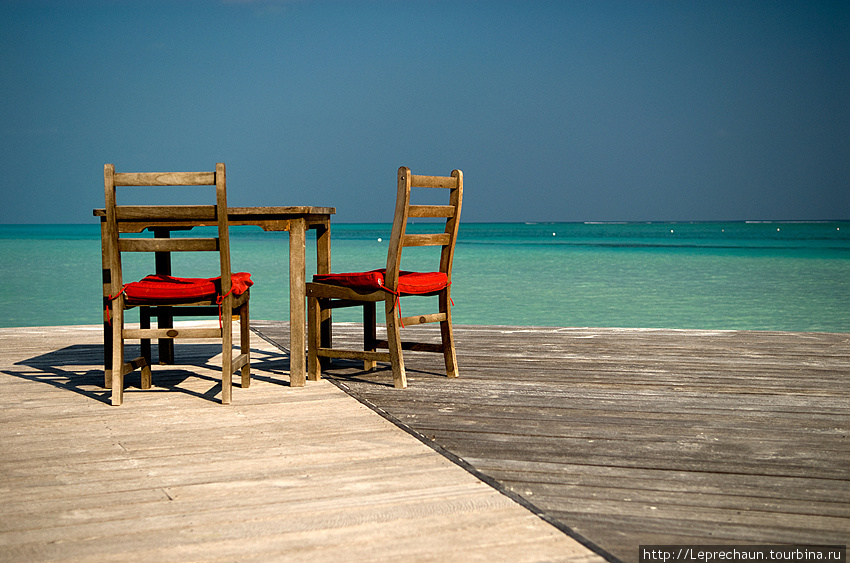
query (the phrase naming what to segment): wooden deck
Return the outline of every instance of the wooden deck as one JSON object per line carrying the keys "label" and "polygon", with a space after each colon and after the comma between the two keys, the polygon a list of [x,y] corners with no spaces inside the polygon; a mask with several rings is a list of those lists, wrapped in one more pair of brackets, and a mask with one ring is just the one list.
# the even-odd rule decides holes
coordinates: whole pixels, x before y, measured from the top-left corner
{"label": "wooden deck", "polygon": [[[795,544],[848,545],[850,539],[850,334],[614,329],[567,329],[504,327],[455,327],[461,378],[450,380],[441,375],[442,359],[437,355],[406,353],[409,389],[394,390],[389,369],[365,374],[356,364],[338,361],[326,374],[358,399],[555,525],[611,558],[637,562],[640,544]],[[267,322],[257,327],[268,340],[287,343],[287,325]],[[335,325],[335,339],[359,341],[353,326]]]}
{"label": "wooden deck", "polygon": [[[0,561],[568,561],[637,560],[641,543],[793,543],[847,545],[850,534],[850,334],[491,327],[456,327],[461,378],[448,380],[440,374],[442,360],[435,355],[407,353],[409,389],[394,390],[389,369],[366,374],[352,363],[338,362],[328,373],[335,379],[293,389],[288,386],[287,323],[255,322],[253,383],[250,389],[234,389],[233,405],[220,406],[216,344],[180,343],[177,361],[208,366],[161,366],[154,371],[154,390],[140,391],[132,375],[123,407],[108,407],[108,392],[102,389],[100,327],[0,328]],[[355,338],[354,327],[336,326],[337,339]]]}
{"label": "wooden deck", "polygon": [[154,366],[154,390],[140,391],[138,375],[128,377],[124,406],[109,407],[109,392],[102,388],[102,336],[100,327],[0,328],[0,562],[124,562],[280,561],[293,562],[602,561],[600,557],[327,382],[311,383],[302,389],[288,387],[288,356],[256,335],[252,344],[254,382],[250,389],[234,388],[233,405],[220,405],[219,346],[205,343],[177,343],[177,361],[202,365]]}

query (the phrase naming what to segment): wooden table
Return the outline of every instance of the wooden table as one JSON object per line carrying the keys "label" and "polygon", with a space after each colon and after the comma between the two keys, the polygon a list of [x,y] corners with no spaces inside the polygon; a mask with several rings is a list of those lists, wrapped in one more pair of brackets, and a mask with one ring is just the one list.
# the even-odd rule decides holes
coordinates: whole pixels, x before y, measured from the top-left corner
{"label": "wooden table", "polygon": [[[306,230],[316,229],[317,259],[317,273],[330,273],[330,216],[335,213],[335,208],[323,207],[295,206],[291,207],[228,207],[228,221],[231,226],[259,226],[265,231],[289,231],[290,349],[290,384],[294,387],[304,386],[306,378],[306,297],[305,293],[306,273]],[[172,230],[185,230],[197,226],[216,225],[202,221],[176,221],[172,220],[157,222],[149,220],[144,222],[125,220],[118,223],[120,232],[140,232],[148,228],[158,237],[169,237]],[[106,211],[102,208],[93,210],[93,215],[101,218],[102,254],[104,308],[108,307],[109,285],[110,274],[105,242]],[[106,380],[111,381],[111,359],[112,351],[111,326],[104,314],[104,339]],[[170,253],[160,253],[156,260],[157,273],[170,274]],[[166,360],[173,361],[173,349],[160,348],[160,356],[164,355]],[[171,318],[158,319],[167,324]],[[169,339],[168,344],[174,345]]]}

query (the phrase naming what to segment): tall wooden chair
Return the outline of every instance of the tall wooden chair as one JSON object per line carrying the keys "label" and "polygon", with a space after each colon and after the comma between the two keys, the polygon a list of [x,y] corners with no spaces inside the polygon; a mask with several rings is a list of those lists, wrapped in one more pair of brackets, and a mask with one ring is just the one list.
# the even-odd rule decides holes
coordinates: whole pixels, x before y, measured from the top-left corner
{"label": "tall wooden chair", "polygon": [[[151,387],[150,339],[205,338],[219,338],[222,342],[222,404],[231,403],[233,372],[241,369],[242,388],[250,386],[249,331],[249,316],[248,312],[250,273],[231,273],[225,165],[219,162],[214,172],[143,173],[116,173],[113,163],[104,165],[106,232],[104,253],[108,256],[110,292],[107,314],[111,317],[112,337],[112,405],[122,405],[125,375],[141,367],[143,390]],[[196,251],[215,252],[219,254],[219,276],[214,278],[179,278],[168,275],[149,275],[141,280],[125,284],[122,275],[122,254],[129,252],[167,253]],[[215,205],[117,205],[116,188],[125,186],[168,186],[174,189],[184,186],[215,186]],[[219,314],[219,328],[150,328],[150,312],[158,307],[186,307],[188,314]],[[216,224],[218,236],[205,238],[144,238],[137,235],[147,228],[187,227]],[[125,363],[123,342],[127,339],[142,340],[142,356]],[[141,316],[139,329],[124,327],[125,311],[134,307],[146,310]],[[234,313],[240,317],[240,354],[233,358],[232,322]]]}
{"label": "tall wooden chair", "polygon": [[[364,369],[374,369],[376,361],[391,362],[394,387],[406,388],[407,384],[402,349],[443,353],[448,378],[458,374],[452,327],[450,294],[452,266],[462,203],[463,177],[461,170],[454,170],[449,177],[413,175],[407,166],[398,169],[398,184],[396,206],[386,265],[384,269],[352,273],[315,275],[312,283],[307,283],[308,311],[308,379],[319,380],[321,376],[320,358],[346,358],[364,361]],[[364,322],[364,350],[335,349],[331,346],[329,316],[326,312],[332,308],[362,306]],[[417,272],[401,271],[402,248],[415,246],[441,246],[439,270],[431,272]],[[438,296],[439,313],[400,318],[400,298],[411,295]],[[401,342],[399,327],[438,322],[441,328],[441,343]],[[411,205],[411,188],[435,188],[449,190],[449,205]],[[407,234],[408,218],[437,218],[446,220],[430,223],[440,232]],[[378,341],[376,334],[376,302],[384,302],[387,334],[387,340]],[[387,352],[376,350],[387,347]]]}

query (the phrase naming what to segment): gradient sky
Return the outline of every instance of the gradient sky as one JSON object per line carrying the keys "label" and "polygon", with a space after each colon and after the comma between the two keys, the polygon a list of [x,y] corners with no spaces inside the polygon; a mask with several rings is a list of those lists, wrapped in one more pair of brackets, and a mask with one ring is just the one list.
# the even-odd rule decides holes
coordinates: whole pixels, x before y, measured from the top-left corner
{"label": "gradient sky", "polygon": [[544,1],[383,0],[82,1],[0,0],[0,223],[94,222],[90,209],[103,205],[103,163],[114,163],[119,171],[212,170],[216,162],[226,162],[230,205],[335,205],[341,222],[391,222],[397,168],[403,164],[422,174],[447,174],[455,167],[465,171],[465,221],[634,221],[850,219],[850,1]]}

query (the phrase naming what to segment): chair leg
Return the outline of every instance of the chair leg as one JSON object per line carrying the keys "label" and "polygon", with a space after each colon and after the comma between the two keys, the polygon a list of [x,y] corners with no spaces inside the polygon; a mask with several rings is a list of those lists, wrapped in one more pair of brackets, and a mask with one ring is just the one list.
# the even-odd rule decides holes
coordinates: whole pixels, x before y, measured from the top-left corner
{"label": "chair leg", "polygon": [[[141,356],[145,359],[146,367],[142,369],[141,389],[150,389],[152,385],[152,380],[150,366],[152,363],[152,348],[150,339],[141,339],[140,344]],[[151,316],[149,307],[140,307],[140,328],[145,329],[149,329]]]}
{"label": "chair leg", "polygon": [[441,336],[447,377],[453,378],[458,376],[456,356],[451,317],[451,308],[449,302],[449,297],[446,295],[440,295],[439,299],[440,303],[440,311],[446,313],[446,321],[440,322]]}
{"label": "chair leg", "polygon": [[394,387],[399,388],[407,388],[407,383],[404,362],[402,354],[401,338],[399,332],[399,319],[397,315],[393,297],[385,300],[386,322],[388,341],[388,347],[390,355],[393,375]]}
{"label": "chair leg", "polygon": [[141,368],[141,381],[142,389],[150,389],[152,385],[152,378],[151,365],[149,362],[145,361]]}
{"label": "chair leg", "polygon": [[[112,385],[112,334],[113,326],[111,322],[111,309],[109,312],[110,320],[104,320],[104,335],[103,339],[104,347],[103,361],[104,367],[104,389],[111,389]],[[111,307],[111,303],[107,302],[105,307]]]}
{"label": "chair leg", "polygon": [[241,388],[249,388],[251,383],[250,376],[250,332],[249,309],[249,303],[247,300],[239,310],[240,318],[240,352],[248,357],[248,362],[241,368]]}
{"label": "chair leg", "polygon": [[[322,348],[331,349],[333,348],[332,309],[326,307],[320,309],[319,325],[320,329],[320,345]],[[320,357],[319,360],[321,368],[326,368],[330,366],[331,358]]]}
{"label": "chair leg", "polygon": [[321,364],[318,354],[318,350],[321,344],[321,330],[320,323],[322,312],[320,300],[316,297],[308,296],[307,301],[308,332],[307,337],[307,345],[308,349],[307,360],[307,378],[311,381],[319,381],[321,378]]}
{"label": "chair leg", "polygon": [[[149,308],[145,307],[139,307],[140,327],[142,329],[149,329],[151,316]],[[145,357],[150,363],[152,354],[151,339],[140,339],[140,348],[142,357]]]}
{"label": "chair leg", "polygon": [[221,317],[222,327],[222,404],[230,404],[232,400],[232,373],[233,369],[232,356],[232,307],[229,306],[231,302],[229,296],[225,301],[222,311]]}
{"label": "chair leg", "polygon": [[114,302],[112,320],[112,382],[111,402],[113,406],[120,406],[123,402],[124,380],[124,358],[123,335],[123,319],[124,315],[119,296]]}
{"label": "chair leg", "polygon": [[452,326],[450,321],[440,322],[441,327],[442,343],[447,377],[452,378],[458,377],[458,373],[455,347],[454,342]]}
{"label": "chair leg", "polygon": [[[364,351],[376,351],[377,334],[376,329],[376,302],[368,302],[363,304],[363,319],[364,341]],[[373,360],[364,360],[364,371],[370,371],[375,369],[377,363]]]}

